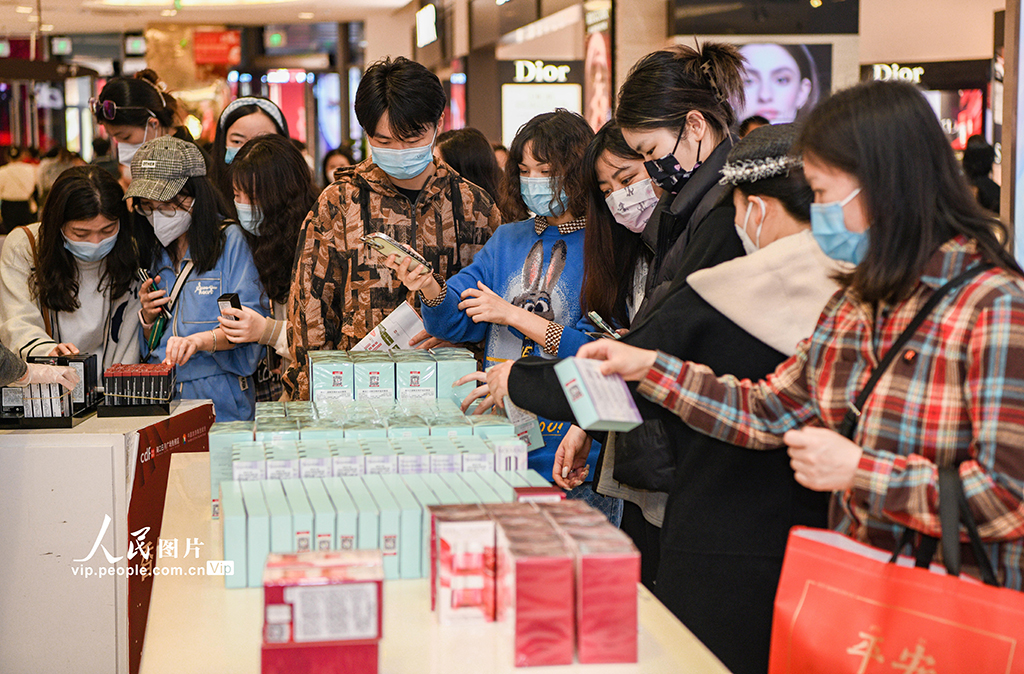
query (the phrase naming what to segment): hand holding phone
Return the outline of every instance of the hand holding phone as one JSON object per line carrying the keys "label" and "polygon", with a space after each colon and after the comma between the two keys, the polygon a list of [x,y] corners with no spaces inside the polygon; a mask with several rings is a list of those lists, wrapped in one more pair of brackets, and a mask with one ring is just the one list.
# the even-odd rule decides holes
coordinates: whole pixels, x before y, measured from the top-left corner
{"label": "hand holding phone", "polygon": [[[157,289],[147,270],[143,268],[139,268],[136,272],[136,275],[144,287],[147,283],[151,283],[150,292],[156,291]],[[169,321],[172,317],[166,306],[161,306],[159,316]]]}
{"label": "hand holding phone", "polygon": [[[224,293],[218,297],[217,304],[223,316],[224,310],[230,308],[241,310],[241,304],[237,293]],[[233,320],[240,320],[236,317],[233,317]]]}
{"label": "hand holding phone", "polygon": [[374,249],[384,258],[394,255],[399,266],[406,257],[411,257],[409,271],[413,271],[422,265],[426,273],[430,273],[432,270],[428,262],[419,253],[407,246],[398,242],[388,235],[378,232],[361,237],[361,241]]}
{"label": "hand holding phone", "polygon": [[595,311],[588,312],[588,317],[595,326],[603,332],[606,336],[616,340],[620,340],[620,335]]}

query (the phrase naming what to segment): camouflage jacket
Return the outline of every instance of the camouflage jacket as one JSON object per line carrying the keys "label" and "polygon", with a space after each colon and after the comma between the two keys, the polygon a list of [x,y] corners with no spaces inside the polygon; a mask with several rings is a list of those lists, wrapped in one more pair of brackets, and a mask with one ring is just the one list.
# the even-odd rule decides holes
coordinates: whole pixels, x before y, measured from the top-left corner
{"label": "camouflage jacket", "polygon": [[282,380],[291,399],[309,399],[309,386],[306,353],[311,350],[350,349],[403,301],[414,299],[388,269],[378,264],[377,253],[360,241],[362,235],[380,231],[418,250],[428,261],[436,272],[446,279],[467,265],[501,222],[500,212],[484,190],[465,180],[441,160],[435,160],[436,172],[424,186],[414,205],[397,190],[383,171],[370,161],[336,171],[336,181],[324,190],[306,218],[300,232],[288,304],[290,364]]}

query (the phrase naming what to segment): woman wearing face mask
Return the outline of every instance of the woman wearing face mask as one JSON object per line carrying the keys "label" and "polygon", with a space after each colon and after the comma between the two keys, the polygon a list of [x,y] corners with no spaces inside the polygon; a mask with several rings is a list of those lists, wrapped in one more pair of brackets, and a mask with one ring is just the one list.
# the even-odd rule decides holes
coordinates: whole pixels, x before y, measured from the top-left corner
{"label": "woman wearing face mask", "polygon": [[213,183],[220,189],[226,200],[232,201],[234,190],[228,172],[231,164],[239,151],[249,140],[264,135],[278,135],[285,138],[289,136],[287,121],[279,107],[267,98],[247,96],[238,98],[227,105],[219,117],[213,146],[210,176]]}
{"label": "woman wearing face mask", "polygon": [[[643,574],[657,596],[735,673],[766,672],[773,602],[788,531],[792,525],[821,526],[826,522],[827,498],[796,484],[785,451],[754,453],[692,431],[671,413],[641,398],[636,401],[645,420],[640,437],[665,437],[668,444],[622,443],[623,435],[607,434],[596,491],[628,499],[622,526],[641,548]],[[732,149],[722,170],[724,186],[734,189],[738,228],[744,224],[761,240],[761,248],[690,275],[650,319],[666,325],[658,347],[681,358],[698,360],[739,378],[760,377],[769,372],[812,333],[819,314],[838,286],[829,276],[839,269],[817,249],[806,227],[813,195],[799,169],[799,160],[790,155],[795,132],[789,125],[765,128],[749,135]],[[528,361],[514,366],[509,381],[512,400],[530,409],[557,399]],[[588,459],[589,441],[575,452],[568,437],[555,464],[575,468]],[[661,495],[632,485],[649,485],[651,476],[667,486]],[[629,341],[645,339],[650,328],[640,324],[625,338]]]}
{"label": "woman wearing face mask", "polygon": [[[814,236],[828,256],[857,265],[838,279],[844,289],[829,301],[810,339],[766,378],[716,377],[714,368],[659,353],[611,344],[581,350],[581,355],[609,360],[601,368],[641,382],[637,392],[671,411],[696,430],[756,451],[752,456],[787,450],[798,483],[833,496],[829,526],[876,547],[893,551],[907,531],[939,537],[938,474],[942,467],[954,467],[999,582],[1013,589],[1024,589],[1024,456],[1019,439],[1024,431],[1024,403],[1019,395],[1024,348],[1024,293],[1019,266],[1003,246],[1007,230],[974,202],[951,149],[925,98],[911,84],[873,81],[839,92],[812,111],[799,137],[806,177],[816,196],[810,217]],[[979,575],[970,547],[962,551],[966,574]],[[924,321],[899,341],[917,314]]]}
{"label": "woman wearing face mask", "polygon": [[236,293],[241,305],[262,313],[262,288],[243,230],[235,223],[226,223],[221,214],[225,209],[219,194],[207,178],[205,161],[196,145],[169,136],[145,144],[133,159],[132,170],[135,177],[126,195],[133,198],[137,236],[144,266],[150,270],[151,279],[141,286],[141,343],[146,361],[162,361],[177,366],[178,395],[187,399],[212,399],[218,421],[252,419],[255,394],[253,378],[261,352],[260,344],[233,344],[218,323],[218,299],[222,293]]}
{"label": "woman wearing face mask", "polygon": [[127,169],[130,165],[135,154],[144,142],[168,135],[190,141],[194,139],[178,118],[178,104],[174,97],[164,91],[163,84],[153,70],[145,69],[130,77],[116,77],[109,80],[96,98],[90,102],[94,114],[109,136],[117,142],[118,162]]}
{"label": "woman wearing face mask", "polygon": [[94,353],[103,369],[115,363],[138,363],[140,354],[137,339],[139,302],[135,274],[138,265],[130,218],[123,202],[123,191],[113,176],[97,166],[85,166],[68,169],[55,180],[43,209],[40,223],[15,229],[8,237],[0,255],[0,339],[21,357]]}
{"label": "woman wearing face mask", "polygon": [[[586,195],[583,183],[583,157],[593,133],[582,116],[562,109],[536,116],[520,128],[511,145],[505,172],[505,211],[522,219],[501,226],[475,257],[473,263],[446,281],[409,268],[408,258],[398,265],[391,256],[386,262],[409,289],[421,293],[424,324],[430,335],[453,342],[485,342],[486,367],[533,353],[547,357],[570,356],[591,337],[576,327],[582,317],[579,297],[582,280]],[[543,423],[545,446],[530,450],[529,466],[544,475],[551,474],[555,450],[569,425]],[[569,496],[591,500],[617,523],[621,506],[618,501],[595,496],[587,482]],[[481,411],[500,401],[489,397],[481,405]]]}
{"label": "woman wearing face mask", "polygon": [[226,309],[218,319],[228,340],[235,344],[257,343],[265,347],[256,376],[257,401],[280,399],[283,392],[281,382],[282,360],[288,357],[287,337],[289,326],[286,315],[293,260],[300,226],[318,196],[311,174],[302,155],[286,137],[275,135],[264,135],[247,142],[231,163],[229,176],[234,186],[234,203],[240,225],[245,231],[265,294],[264,307],[268,316],[247,307]]}

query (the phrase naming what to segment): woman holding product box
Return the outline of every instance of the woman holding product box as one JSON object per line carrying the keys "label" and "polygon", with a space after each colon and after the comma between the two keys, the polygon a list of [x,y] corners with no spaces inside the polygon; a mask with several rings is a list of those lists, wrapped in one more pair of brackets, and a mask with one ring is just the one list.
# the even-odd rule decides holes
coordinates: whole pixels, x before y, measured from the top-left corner
{"label": "woman holding product box", "polygon": [[[763,672],[767,669],[773,601],[788,532],[792,525],[822,526],[826,523],[827,497],[800,486],[794,479],[785,451],[755,453],[693,431],[665,409],[637,400],[646,420],[671,438],[671,454],[667,457],[652,444],[641,457],[619,452],[620,434],[608,434],[597,484],[599,493],[619,494],[663,517],[654,592],[733,672]],[[838,286],[830,277],[842,268],[819,249],[808,229],[812,191],[801,176],[799,160],[789,154],[796,132],[791,124],[757,129],[732,149],[721,171],[723,183],[733,188],[735,226],[749,254],[688,275],[683,285],[663,302],[647,324],[638,324],[623,340],[644,345],[653,337],[661,348],[678,356],[704,362],[740,378],[758,378],[771,371],[812,332],[822,309]],[[508,381],[512,400],[531,409],[552,408],[553,391],[541,366],[524,362],[516,364]],[[672,482],[659,510],[655,496],[620,480],[619,461],[636,469],[667,470]],[[560,449],[563,466],[578,466],[586,459],[589,441],[574,446],[570,436]],[[640,540],[643,555],[653,552],[643,525],[626,531]],[[648,327],[663,321],[664,332]]]}
{"label": "woman holding product box", "polygon": [[[152,251],[142,261],[151,271],[141,290],[141,345],[147,360],[176,364],[179,393],[182,398],[212,399],[219,422],[253,419],[255,391],[252,378],[261,352],[259,344],[234,345],[216,321],[219,314],[218,299],[222,293],[237,293],[241,305],[261,312],[262,287],[243,231],[237,224],[224,221],[222,198],[206,177],[206,167],[200,150],[192,143],[166,136],[142,145],[132,162],[133,181],[126,195],[134,200],[136,230],[140,251]],[[166,309],[172,313],[165,326],[162,314]]]}
{"label": "woman holding product box", "polygon": [[288,353],[287,300],[291,282],[292,265],[300,227],[318,195],[312,181],[312,175],[302,155],[287,137],[276,135],[262,135],[246,143],[233,159],[228,175],[234,187],[234,204],[239,223],[245,232],[264,291],[263,306],[267,316],[248,307],[225,309],[218,319],[227,339],[234,344],[257,343],[265,348],[256,373],[257,401],[279,400],[283,393],[281,375]]}
{"label": "woman holding product box", "polygon": [[[586,200],[582,177],[582,159],[593,133],[581,116],[561,109],[535,117],[520,128],[512,144],[504,178],[505,211],[523,219],[500,227],[467,268],[446,280],[419,267],[410,271],[410,257],[398,264],[392,255],[384,262],[410,290],[421,293],[424,324],[430,335],[453,342],[484,342],[487,367],[534,353],[551,357],[572,355],[592,337],[576,325],[583,319],[580,304]],[[546,445],[529,453],[529,467],[545,475],[551,472],[555,450],[569,425],[541,421]],[[603,505],[617,524],[621,504],[617,499]],[[577,492],[580,497],[599,499],[587,483]],[[485,410],[494,399],[481,404]]]}
{"label": "woman holding product box", "polygon": [[93,165],[65,170],[54,183],[42,210],[41,223],[18,228],[8,236],[0,258],[0,342],[11,347],[20,357],[95,353],[102,369],[116,363],[138,363],[140,355],[137,341],[139,298],[136,276],[137,256],[130,218],[123,201],[123,190],[111,174]]}

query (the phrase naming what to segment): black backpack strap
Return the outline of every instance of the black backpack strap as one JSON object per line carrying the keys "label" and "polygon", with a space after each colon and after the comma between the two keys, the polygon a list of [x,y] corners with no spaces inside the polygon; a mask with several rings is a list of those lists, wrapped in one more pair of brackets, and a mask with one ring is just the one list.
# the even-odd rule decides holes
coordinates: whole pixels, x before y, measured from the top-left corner
{"label": "black backpack strap", "polygon": [[855,401],[848,404],[848,409],[838,430],[839,433],[852,440],[862,410],[874,387],[896,357],[939,303],[950,291],[993,266],[987,262],[970,268],[936,290],[907,326],[881,360]]}

